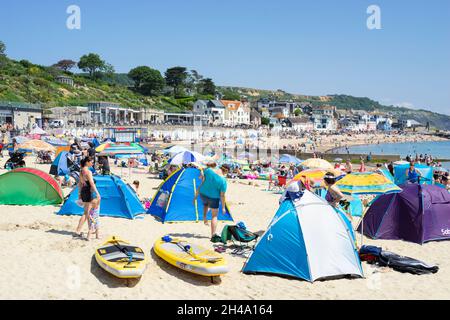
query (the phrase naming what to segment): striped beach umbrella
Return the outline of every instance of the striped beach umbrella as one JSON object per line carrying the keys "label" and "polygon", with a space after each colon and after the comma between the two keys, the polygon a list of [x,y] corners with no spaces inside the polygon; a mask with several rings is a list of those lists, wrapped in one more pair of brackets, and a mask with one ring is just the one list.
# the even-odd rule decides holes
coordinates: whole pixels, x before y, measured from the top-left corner
{"label": "striped beach umbrella", "polygon": [[347,175],[336,183],[342,193],[350,195],[376,195],[392,193],[397,193],[403,190],[385,176],[381,174],[373,172],[364,172],[362,173],[352,173]]}
{"label": "striped beach umbrella", "polygon": [[169,161],[170,164],[177,165],[187,164],[195,162],[195,163],[199,163],[211,158],[208,158],[197,152],[191,151],[185,151],[180,153],[179,153],[172,157]]}
{"label": "striped beach umbrella", "polygon": [[[373,172],[366,172],[362,173],[352,173],[347,175],[336,183],[342,193],[350,195],[377,195],[393,193],[398,193],[402,191],[402,189],[384,175],[379,173]],[[360,224],[363,220],[368,208],[366,208],[363,213],[361,217]],[[361,246],[363,243],[363,228],[361,234]]]}

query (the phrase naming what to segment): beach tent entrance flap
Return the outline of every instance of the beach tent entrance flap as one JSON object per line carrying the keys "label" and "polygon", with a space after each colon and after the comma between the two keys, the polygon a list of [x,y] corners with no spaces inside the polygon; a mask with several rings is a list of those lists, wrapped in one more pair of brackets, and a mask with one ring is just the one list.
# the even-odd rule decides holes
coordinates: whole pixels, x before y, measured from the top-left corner
{"label": "beach tent entrance flap", "polygon": [[[201,183],[200,174],[200,170],[195,168],[184,168],[175,172],[164,181],[155,195],[149,208],[148,212],[156,217],[163,222],[197,222],[203,220],[203,202],[199,196],[194,204],[195,191],[199,188]],[[227,221],[233,221],[228,206],[224,215],[222,209],[222,204],[220,204],[218,215],[218,220]],[[211,212],[208,212],[207,219],[211,221]]]}

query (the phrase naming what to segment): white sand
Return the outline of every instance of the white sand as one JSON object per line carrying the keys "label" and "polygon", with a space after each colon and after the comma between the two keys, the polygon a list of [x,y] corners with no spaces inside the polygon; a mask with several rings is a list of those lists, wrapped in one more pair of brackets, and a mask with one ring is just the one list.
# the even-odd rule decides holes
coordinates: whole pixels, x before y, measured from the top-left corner
{"label": "white sand", "polygon": [[[230,273],[222,277],[220,284],[212,284],[209,278],[190,274],[169,265],[151,252],[152,245],[156,239],[166,234],[183,237],[205,246],[211,246],[209,228],[200,223],[161,224],[149,215],[133,221],[124,219],[101,218],[103,236],[118,235],[142,247],[149,256],[147,271],[139,281],[117,279],[100,269],[93,258],[94,249],[102,242],[96,239],[90,242],[72,239],[72,234],[80,217],[57,216],[58,207],[34,207],[0,206],[0,269],[2,273],[0,280],[0,299],[293,299],[450,299],[450,241],[432,242],[422,246],[401,241],[372,241],[365,238],[365,244],[373,244],[394,252],[420,259],[430,264],[438,264],[440,268],[438,274],[417,276],[397,272],[390,269],[376,269],[363,262],[366,279],[349,280],[345,279],[311,283],[274,276],[254,275],[244,275],[240,271],[246,258],[225,254],[231,268]],[[277,209],[278,196],[267,191],[265,182],[258,187],[229,182],[228,200],[236,222],[243,220],[251,231],[265,230]],[[141,183],[142,196],[152,196],[160,182],[143,174],[134,174],[124,179],[129,182],[138,179]],[[36,165],[47,172],[49,166]],[[1,168],[6,159],[0,159]],[[219,231],[224,227],[220,223]]]}

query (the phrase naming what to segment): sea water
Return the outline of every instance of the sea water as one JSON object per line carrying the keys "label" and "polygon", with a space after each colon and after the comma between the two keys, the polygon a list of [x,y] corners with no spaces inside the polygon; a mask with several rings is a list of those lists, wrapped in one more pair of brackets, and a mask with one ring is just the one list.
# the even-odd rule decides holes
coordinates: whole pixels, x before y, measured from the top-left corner
{"label": "sea water", "polygon": [[[411,155],[414,158],[416,154],[431,155],[435,158],[442,159],[450,159],[450,140],[446,141],[432,142],[418,142],[396,143],[382,143],[378,144],[354,146],[348,147],[349,153],[364,154],[368,154],[370,153],[380,155],[400,155],[404,159],[407,155]],[[341,148],[333,149],[333,153],[347,153],[347,149],[345,147]],[[450,169],[450,162],[443,162],[442,164],[444,168]]]}

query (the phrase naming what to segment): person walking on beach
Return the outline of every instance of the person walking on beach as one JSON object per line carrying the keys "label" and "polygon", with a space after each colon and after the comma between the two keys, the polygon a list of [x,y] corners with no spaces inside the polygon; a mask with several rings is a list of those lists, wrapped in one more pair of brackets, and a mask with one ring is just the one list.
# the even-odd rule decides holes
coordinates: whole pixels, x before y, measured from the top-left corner
{"label": "person walking on beach", "polygon": [[226,165],[222,165],[219,171],[214,170],[217,165],[213,162],[207,164],[207,168],[201,172],[201,176],[202,182],[195,195],[194,202],[195,202],[199,195],[203,203],[203,217],[205,225],[208,225],[207,216],[208,211],[211,210],[212,217],[211,222],[211,241],[216,242],[221,240],[220,236],[216,234],[218,219],[218,213],[220,202],[222,205],[223,214],[226,214],[226,205],[225,194],[227,190],[227,182],[225,178],[229,171],[229,167]]}
{"label": "person walking on beach", "polygon": [[[76,237],[83,238],[83,234],[81,230],[85,222],[90,220],[89,214],[91,209],[100,205],[101,198],[98,190],[96,187],[91,170],[90,169],[93,165],[93,159],[90,157],[85,157],[81,162],[81,167],[80,178],[78,186],[79,194],[79,198],[82,201],[84,209],[84,213],[80,219],[78,226],[76,230]],[[95,204],[92,200],[96,199]]]}

